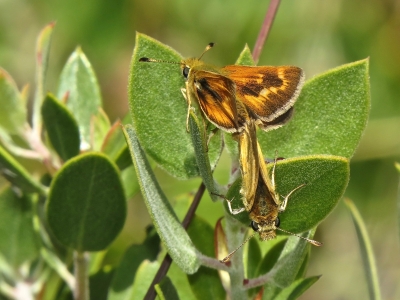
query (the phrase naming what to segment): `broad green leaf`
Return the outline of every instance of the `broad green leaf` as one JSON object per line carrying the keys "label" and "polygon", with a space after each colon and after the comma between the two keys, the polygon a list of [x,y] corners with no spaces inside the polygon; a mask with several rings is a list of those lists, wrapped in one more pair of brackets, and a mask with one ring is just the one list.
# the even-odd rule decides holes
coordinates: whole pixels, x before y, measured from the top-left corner
{"label": "broad green leaf", "polygon": [[52,95],[48,94],[45,99],[42,106],[42,111],[43,121],[47,131],[51,143],[64,162],[65,161],[79,154],[80,141],[78,124],[68,109]]}
{"label": "broad green leaf", "polygon": [[105,249],[115,238],[121,230],[124,224],[126,215],[126,203],[122,186],[117,168],[105,155],[93,152],[78,156],[68,161],[56,174],[51,184],[47,206],[47,219],[52,232],[60,242],[66,246],[79,251],[99,251]]}
{"label": "broad green leaf", "polygon": [[112,300],[123,300],[131,298],[131,293],[136,273],[141,263],[146,260],[153,261],[156,259],[160,246],[160,240],[155,230],[151,230],[143,243],[144,244],[130,246],[126,251],[119,265],[116,270],[109,290],[107,299]]}
{"label": "broad green leaf", "polygon": [[126,125],[124,128],[124,132],[136,170],[144,200],[151,218],[161,239],[167,248],[169,253],[175,262],[185,273],[190,274],[196,272],[200,265],[196,254],[196,250],[185,230],[184,230],[171,206],[156,180],[134,130],[132,126]]}
{"label": "broad green leaf", "polygon": [[36,182],[25,168],[16,160],[0,145],[0,170],[3,176],[10,182],[15,186],[21,189],[25,193],[38,193],[45,194],[46,190],[40,183]]}
{"label": "broad green leaf", "polygon": [[[217,270],[201,266],[197,272],[191,275],[188,275],[188,280],[193,293],[197,299],[226,299],[226,294],[220,280]],[[188,233],[196,247],[201,253],[209,257],[214,257],[214,230],[206,221],[195,215],[188,228]]]}
{"label": "broad green leaf", "polygon": [[101,97],[97,79],[90,63],[79,46],[71,55],[68,60],[62,71],[57,96],[58,99],[67,99],[67,106],[77,120],[79,126],[81,141],[80,149],[83,150],[90,149],[91,135],[90,129],[92,116],[97,115],[101,106]]}
{"label": "broad green leaf", "polygon": [[51,22],[43,28],[38,37],[36,44],[36,74],[35,95],[32,114],[32,119],[33,127],[41,130],[41,117],[40,110],[41,112],[42,103],[45,97],[44,93],[45,89],[45,84],[47,67],[49,59],[49,54],[52,35],[55,26],[55,22]]}
{"label": "broad green leaf", "polygon": [[345,199],[345,203],[351,214],[355,227],[360,247],[361,257],[362,257],[369,293],[370,299],[374,299],[378,300],[381,299],[381,294],[379,284],[378,272],[376,267],[376,263],[372,245],[368,233],[367,229],[363,220],[358,210],[354,204],[350,199]]}
{"label": "broad green leaf", "polygon": [[29,263],[39,256],[40,242],[40,238],[34,228],[33,217],[34,217],[33,208],[33,201],[32,197],[25,195],[19,196],[9,187],[7,187],[0,192],[0,255],[2,255],[8,264],[16,270],[24,263]]}
{"label": "broad green leaf", "polygon": [[[296,233],[307,231],[319,224],[334,208],[343,194],[347,186],[349,178],[349,165],[346,158],[324,155],[313,155],[277,161],[275,173],[275,182],[277,190],[280,195],[285,196],[302,184],[307,184],[297,191],[290,197],[285,211],[279,214],[280,222],[280,228]],[[227,195],[227,199],[233,199],[232,204],[233,208],[243,207],[240,194],[238,193],[240,188],[240,178],[237,183],[233,184]],[[249,224],[248,215],[246,211],[233,216],[245,224]],[[272,162],[268,166],[271,174]]]}
{"label": "broad green leaf", "polygon": [[155,289],[159,299],[162,300],[179,300],[179,297],[176,289],[169,277],[164,277],[159,283],[155,285]]}
{"label": "broad green leaf", "polygon": [[27,120],[27,109],[24,101],[13,79],[4,69],[0,68],[0,127],[4,128],[10,134],[20,134],[26,124]]}
{"label": "broad green leaf", "polygon": [[281,157],[293,157],[302,155],[327,154],[342,156],[348,158],[352,157],[367,123],[370,107],[370,92],[368,68],[370,62],[366,59],[338,67],[315,77],[307,81],[295,105],[294,117],[283,127],[267,133],[259,131],[258,138],[265,154],[271,158],[275,157],[275,150]]}
{"label": "broad green leaf", "polygon": [[[180,90],[185,86],[179,64],[182,58],[179,54],[172,49],[145,35],[137,33],[136,38],[136,43],[130,67],[129,94],[130,112],[135,130],[143,148],[152,159],[170,174],[178,178],[185,179],[199,175],[190,135],[186,130],[186,119],[188,106]],[[139,62],[140,57],[148,57],[173,62],[178,64],[158,63],[149,63]],[[210,145],[210,153],[220,154],[217,150],[213,152]],[[215,158],[211,156],[210,161],[215,162]],[[197,114],[201,108],[196,108]]]}
{"label": "broad green leaf", "polygon": [[274,299],[279,300],[293,300],[297,299],[317,281],[321,277],[319,276],[314,276],[306,278],[303,279],[299,279],[294,282],[288,287],[282,290]]}

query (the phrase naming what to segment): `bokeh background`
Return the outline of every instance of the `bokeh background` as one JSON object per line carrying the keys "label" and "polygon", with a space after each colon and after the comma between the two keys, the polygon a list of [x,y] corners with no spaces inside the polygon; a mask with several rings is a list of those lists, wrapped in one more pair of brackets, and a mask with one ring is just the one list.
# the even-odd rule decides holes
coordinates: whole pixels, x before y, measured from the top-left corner
{"label": "bokeh background", "polygon": [[[303,68],[308,78],[339,65],[370,57],[370,72],[372,107],[367,129],[351,164],[351,180],[345,195],[354,201],[365,220],[375,251],[383,299],[400,299],[400,257],[397,195],[399,176],[394,167],[396,161],[400,162],[400,0],[341,0],[331,1],[309,0],[295,1],[283,0],[280,6],[272,30],[259,61],[260,65],[294,64]],[[56,91],[58,78],[63,65],[76,46],[80,45],[92,64],[99,79],[105,108],[112,121],[123,117],[128,111],[127,88],[129,65],[137,31],[147,34],[176,49],[184,56],[198,56],[210,41],[216,42],[216,47],[206,55],[205,61],[221,66],[233,63],[246,43],[253,47],[269,3],[261,0],[205,0],[201,1],[169,0],[84,0],[54,1],[0,0],[0,65],[14,77],[19,87],[27,83],[34,84],[34,54],[36,37],[42,28],[51,21],[57,21],[52,43],[47,86],[48,91]],[[301,299],[367,299],[368,292],[355,230],[349,213],[341,201],[336,209],[318,228],[316,239],[324,243],[323,247],[312,250],[308,275],[323,275],[316,284],[303,295]],[[109,263],[116,263],[126,247],[132,243],[140,243],[144,237],[144,228],[151,222],[141,198],[138,194],[129,203],[129,214],[125,228],[108,255]],[[172,178],[156,168],[158,178],[171,201],[179,207],[186,207],[189,192],[194,191],[200,183],[199,179],[182,182]],[[213,203],[205,196],[198,212],[212,224],[223,214],[221,205]],[[224,156],[215,174],[222,182],[226,181],[229,170],[229,158]]]}

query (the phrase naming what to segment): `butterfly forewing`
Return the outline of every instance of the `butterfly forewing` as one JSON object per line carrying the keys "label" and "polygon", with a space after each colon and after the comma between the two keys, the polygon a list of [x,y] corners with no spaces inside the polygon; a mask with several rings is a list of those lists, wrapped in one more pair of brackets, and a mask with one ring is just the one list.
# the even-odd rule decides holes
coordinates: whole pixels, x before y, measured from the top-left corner
{"label": "butterfly forewing", "polygon": [[302,69],[294,66],[286,66],[276,67],[266,66],[262,67],[240,66],[233,65],[222,68],[223,73],[236,83],[236,95],[253,114],[256,118],[268,123],[284,113],[293,106],[299,94],[304,81],[304,75]]}
{"label": "butterfly forewing", "polygon": [[205,116],[218,127],[229,132],[237,132],[244,122],[243,116],[238,116],[236,105],[235,84],[233,81],[226,77],[216,73],[205,71],[201,71],[195,70],[193,76],[189,80],[188,84],[190,88],[192,88],[194,93]]}

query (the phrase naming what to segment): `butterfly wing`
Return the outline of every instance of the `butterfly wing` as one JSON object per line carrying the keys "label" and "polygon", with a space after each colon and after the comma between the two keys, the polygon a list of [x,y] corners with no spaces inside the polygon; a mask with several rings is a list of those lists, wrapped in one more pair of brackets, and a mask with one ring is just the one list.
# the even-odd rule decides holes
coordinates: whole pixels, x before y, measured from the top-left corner
{"label": "butterfly wing", "polygon": [[245,105],[253,117],[267,123],[272,121],[287,111],[293,106],[299,95],[304,81],[304,75],[302,69],[294,66],[282,66],[278,67],[266,66],[259,67],[243,66],[225,66],[222,70],[229,78],[233,80],[236,85],[236,95]]}
{"label": "butterfly wing", "polygon": [[236,99],[236,87],[234,82],[230,79],[222,75],[213,72],[197,70],[193,72],[193,74],[188,83],[189,88],[198,101],[199,105],[207,119],[221,129],[230,132],[238,132],[244,123],[244,118],[242,114],[238,115]]}

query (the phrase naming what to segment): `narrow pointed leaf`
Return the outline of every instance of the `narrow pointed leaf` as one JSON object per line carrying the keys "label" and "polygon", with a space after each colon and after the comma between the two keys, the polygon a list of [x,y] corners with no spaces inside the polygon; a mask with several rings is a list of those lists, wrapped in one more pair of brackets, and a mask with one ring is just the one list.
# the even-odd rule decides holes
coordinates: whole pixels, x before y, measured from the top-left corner
{"label": "narrow pointed leaf", "polygon": [[13,79],[5,70],[0,68],[0,126],[11,134],[17,134],[21,133],[27,121],[27,109],[24,101]]}
{"label": "narrow pointed leaf", "polygon": [[117,168],[106,156],[98,153],[87,153],[70,160],[58,171],[51,184],[47,208],[47,220],[52,231],[58,240],[66,246],[79,251],[99,251],[105,249],[115,238],[123,227],[126,215],[126,203],[122,186]]}
{"label": "narrow pointed leaf", "polygon": [[293,300],[297,299],[317,281],[321,277],[319,276],[313,276],[306,278],[297,280],[294,282],[288,287],[284,289],[277,295],[275,299],[278,300]]}
{"label": "narrow pointed leaf", "polygon": [[361,255],[363,262],[370,298],[378,300],[381,299],[381,295],[379,283],[378,272],[376,267],[376,263],[372,245],[368,233],[367,229],[363,220],[358,210],[352,201],[348,199],[345,199],[345,203],[351,214],[356,230],[360,247]]}
{"label": "narrow pointed leaf", "polygon": [[[143,34],[137,33],[135,47],[130,67],[129,94],[130,113],[132,118],[133,125],[143,148],[146,152],[156,163],[173,176],[182,179],[187,179],[199,175],[190,135],[186,130],[186,120],[188,105],[182,94],[180,89],[185,86],[179,64],[182,58],[178,53],[169,47]],[[178,64],[158,63],[150,63],[138,62],[141,57],[148,57],[177,63]],[[211,162],[217,161],[214,157],[210,157]],[[219,156],[219,151],[214,152]]]}
{"label": "narrow pointed leaf", "polygon": [[55,26],[55,22],[51,22],[43,28],[38,37],[36,45],[36,73],[35,96],[32,114],[32,119],[33,127],[40,129],[41,117],[40,110],[41,112],[42,103],[44,99],[46,74],[49,57],[50,47],[52,35]]}
{"label": "narrow pointed leaf", "polygon": [[63,160],[65,161],[79,154],[80,141],[78,124],[68,109],[52,95],[48,94],[45,99],[42,106],[42,111],[43,121],[47,131],[51,144]]}
{"label": "narrow pointed leaf", "polygon": [[34,192],[44,194],[46,193],[45,188],[41,184],[37,182],[33,179],[31,174],[16,160],[0,145],[0,170],[3,176],[16,187],[20,188],[23,192],[28,193],[32,193]]}
{"label": "narrow pointed leaf", "polygon": [[196,254],[196,250],[185,230],[184,230],[171,206],[156,180],[134,130],[132,126],[126,125],[124,128],[124,133],[128,144],[138,177],[141,190],[144,199],[148,210],[158,233],[174,261],[185,273],[190,274],[194,273],[199,267],[199,262]]}
{"label": "narrow pointed leaf", "polygon": [[[295,280],[297,274],[300,269],[305,258],[308,250],[310,246],[308,242],[304,240],[294,236],[290,236],[287,241],[285,245],[277,262],[269,273],[270,277],[268,281],[264,286],[264,290],[263,299],[271,299],[275,297],[282,289],[291,285]],[[312,238],[314,230],[306,235],[307,238]]]}
{"label": "narrow pointed leaf", "polygon": [[216,201],[216,196],[212,194],[218,193],[214,186],[214,180],[207,151],[208,151],[206,143],[205,131],[201,129],[199,120],[193,112],[191,112],[189,122],[189,126],[191,134],[193,146],[195,151],[195,155],[200,174],[212,200]]}
{"label": "narrow pointed leaf", "polygon": [[7,262],[11,266],[16,270],[24,263],[29,263],[33,260],[38,257],[40,248],[40,238],[34,228],[33,218],[34,216],[32,198],[26,195],[18,196],[15,193],[10,187],[7,187],[0,192],[0,254]]}
{"label": "narrow pointed leaf", "polygon": [[169,278],[170,277],[164,277],[159,283],[155,285],[155,289],[159,299],[162,300],[179,300],[179,297],[177,291],[175,287]]}
{"label": "narrow pointed leaf", "polygon": [[[188,280],[193,293],[197,299],[225,299],[226,294],[220,280],[217,270],[201,266],[197,272],[191,275],[188,275]],[[213,246],[214,235],[213,228],[204,220],[197,216],[191,221],[188,229],[188,233],[196,247],[203,254],[209,257],[214,257],[214,244]]]}
{"label": "narrow pointed leaf", "polygon": [[91,121],[91,144],[93,149],[97,151],[100,151],[108,132],[110,129],[111,125],[107,115],[101,107],[99,107],[98,112],[97,114],[92,116]]}
{"label": "narrow pointed leaf", "polygon": [[307,81],[295,105],[294,117],[283,127],[273,131],[265,133],[260,130],[258,134],[259,140],[265,154],[269,157],[274,157],[277,150],[279,156],[286,157],[315,154],[328,154],[352,158],[367,123],[370,107],[369,63],[367,59],[352,63],[330,70]]}
{"label": "narrow pointed leaf", "polygon": [[97,79],[90,63],[79,46],[71,55],[68,60],[62,71],[57,96],[58,99],[63,99],[67,98],[67,106],[75,117],[79,125],[81,140],[81,150],[90,148],[90,141],[91,143],[90,132],[91,120],[92,116],[97,115],[99,107],[101,107],[101,97]]}
{"label": "narrow pointed leaf", "polygon": [[160,248],[160,240],[154,229],[153,229],[146,238],[143,244],[130,246],[126,251],[119,265],[116,270],[109,290],[107,299],[112,300],[122,300],[129,299],[131,294],[135,277],[141,263],[146,260],[154,261],[156,258]]}

